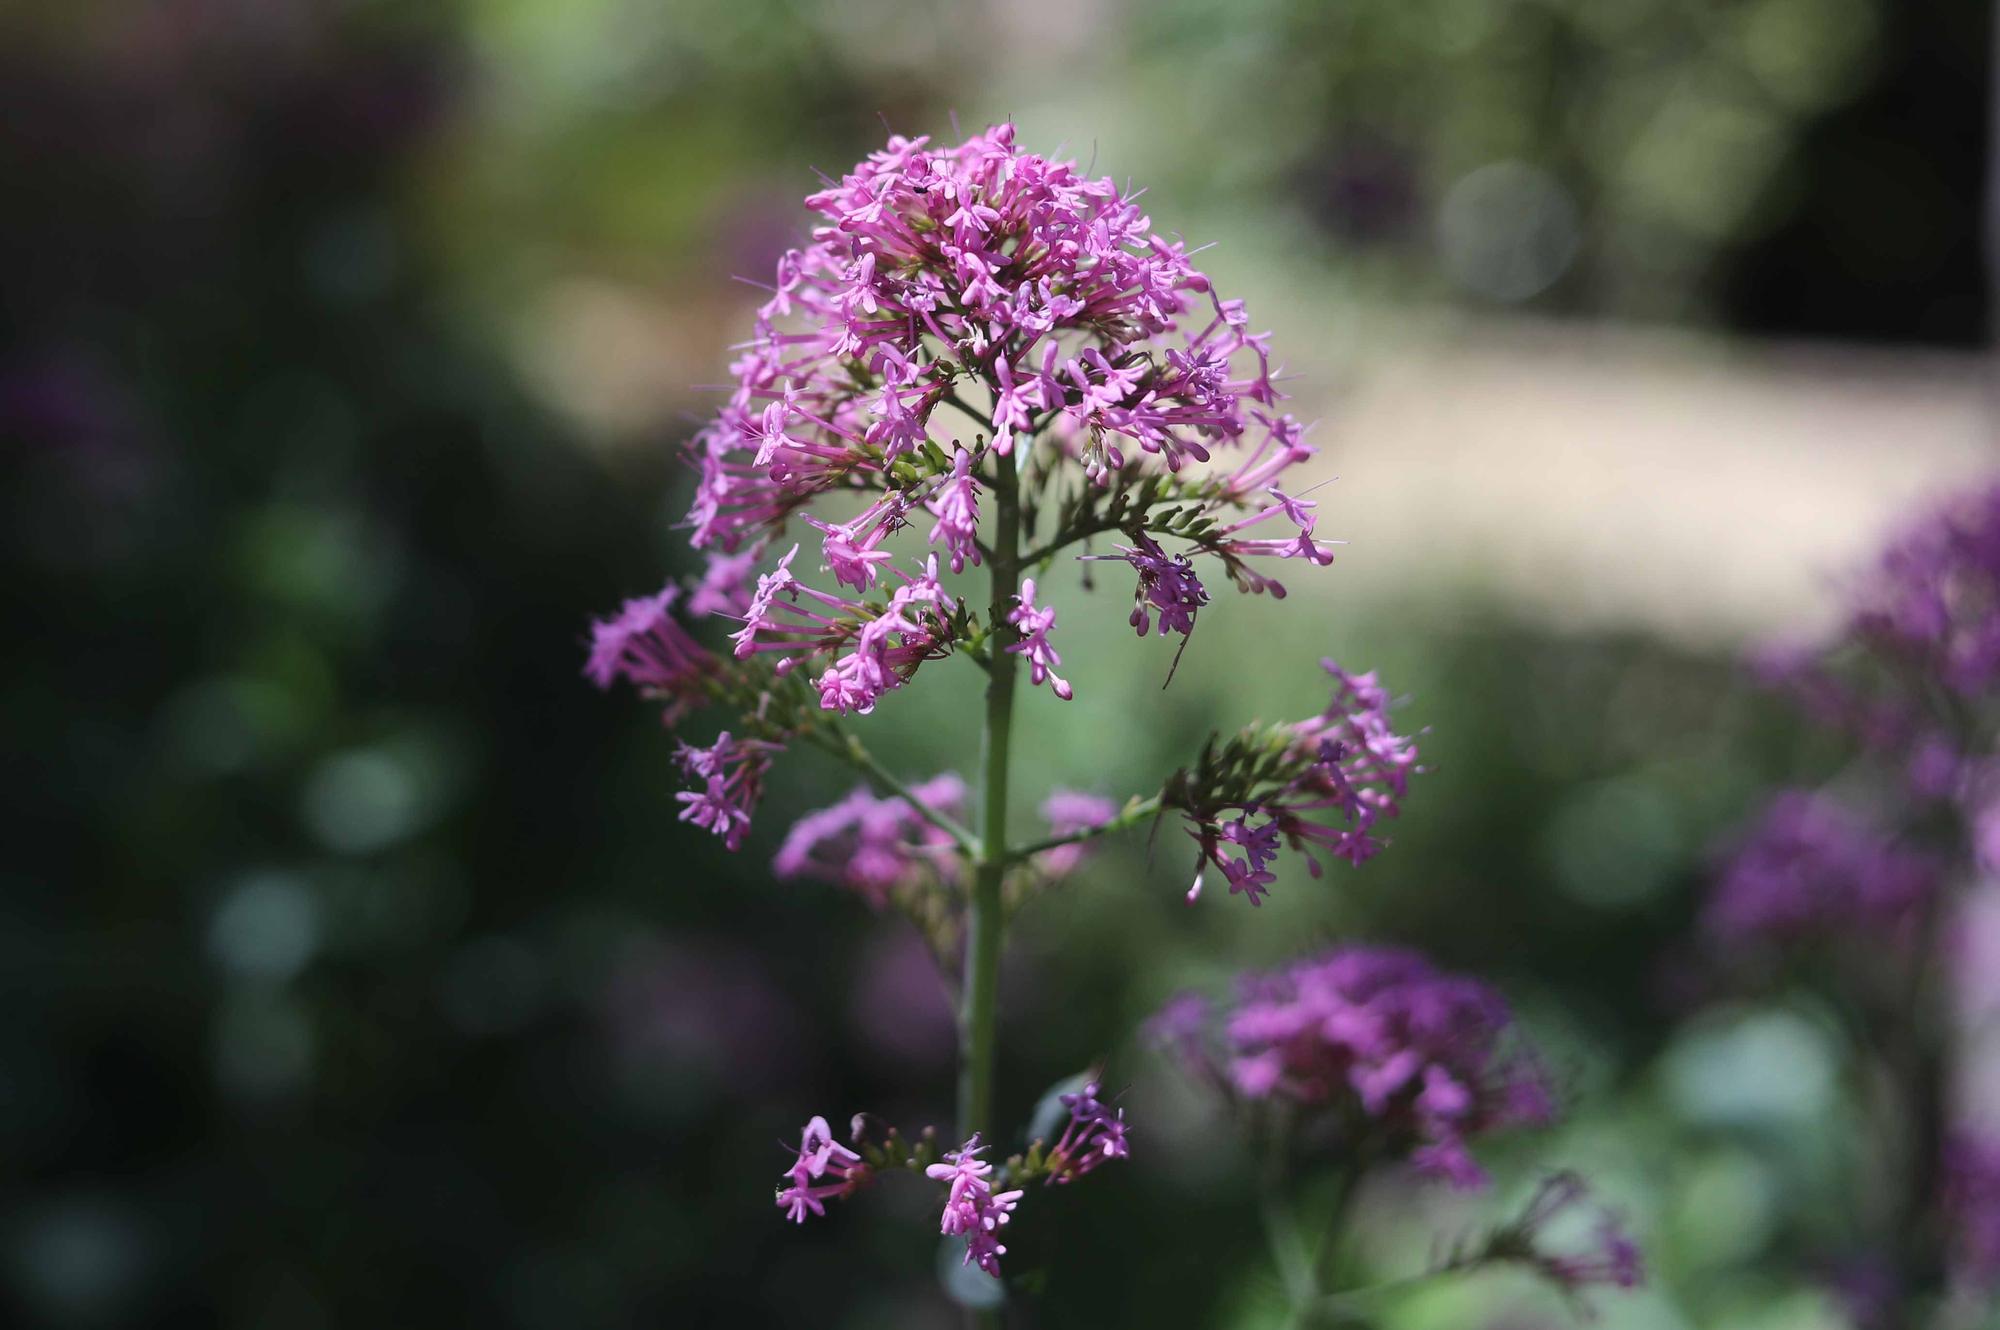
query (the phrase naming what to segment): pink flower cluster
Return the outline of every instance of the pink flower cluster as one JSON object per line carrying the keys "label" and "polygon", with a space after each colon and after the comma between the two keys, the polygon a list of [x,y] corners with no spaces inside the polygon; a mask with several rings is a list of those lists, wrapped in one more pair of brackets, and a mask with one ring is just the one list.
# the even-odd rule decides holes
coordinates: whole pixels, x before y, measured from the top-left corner
{"label": "pink flower cluster", "polygon": [[[1026,661],[1030,682],[1073,697],[1053,635],[1056,616],[1025,578],[1002,625],[981,623],[942,579],[986,562],[981,501],[1004,467],[1027,473],[1030,447],[1052,510],[1071,522],[1040,556],[1100,533],[1123,532],[1114,556],[1137,574],[1131,622],[1140,633],[1189,634],[1209,595],[1193,559],[1214,557],[1240,589],[1283,596],[1283,586],[1247,565],[1255,557],[1331,563],[1332,545],[1316,537],[1315,505],[1286,476],[1315,453],[1297,420],[1280,413],[1267,333],[1251,333],[1242,303],[1220,299],[1183,244],[1156,234],[1146,213],[1112,181],[1017,147],[1013,127],[1002,124],[952,147],[900,136],[805,201],[819,219],[808,243],[785,254],[737,361],[728,399],[689,447],[699,477],[687,525],[709,565],[684,594],[673,586],[596,625],[587,673],[602,687],[621,677],[664,703],[670,725],[716,696],[763,714],[759,688],[796,675],[830,714],[865,714],[928,663],[992,636]],[[698,784],[689,817],[737,844],[748,816],[747,781],[713,794]],[[712,654],[672,614],[733,621],[729,656]],[[783,542],[794,517],[813,530],[825,582],[798,563],[802,545]],[[812,722],[786,705],[783,723],[751,730],[766,742],[793,738]],[[914,558],[894,538],[914,527],[928,539]],[[1185,539],[1186,551],[1169,552],[1160,537]],[[1358,858],[1366,838],[1335,848]]]}
{"label": "pink flower cluster", "polygon": [[675,759],[695,787],[674,796],[683,807],[678,819],[706,830],[723,839],[728,850],[739,849],[751,823],[751,812],[761,797],[764,780],[777,745],[757,740],[736,740],[726,730],[706,749],[681,742]]}
{"label": "pink flower cluster", "polygon": [[1008,1250],[1000,1241],[1000,1230],[1007,1224],[1023,1192],[1019,1189],[996,1193],[991,1188],[992,1165],[978,1158],[985,1148],[976,1132],[959,1150],[946,1152],[943,1162],[926,1167],[926,1176],[949,1184],[941,1220],[941,1232],[948,1236],[964,1236],[966,1244],[965,1264],[974,1264],[994,1278],[1000,1275],[999,1258]]}
{"label": "pink flower cluster", "polygon": [[[1268,490],[1276,500],[1224,530],[1211,554],[1331,559],[1331,550],[1313,540],[1310,506],[1276,489],[1281,474],[1313,453],[1296,421],[1278,414],[1266,334],[1249,333],[1242,303],[1218,299],[1183,247],[1152,233],[1150,219],[1108,179],[1085,179],[1072,164],[1021,151],[1004,124],[948,149],[901,136],[806,203],[824,219],[808,245],[784,255],[749,346],[733,366],[733,396],[693,444],[701,479],[689,518],[694,546],[727,556],[774,540],[792,516],[828,491],[876,491],[863,513],[838,525],[813,518],[833,578],[863,593],[894,572],[885,540],[925,513],[954,573],[980,561],[978,464],[990,453],[1009,458],[1018,439],[1044,433],[1098,485],[1111,485],[1126,469],[1128,448],[1174,472],[1228,444],[1241,454],[1214,487],[1215,501],[1241,507]],[[858,610],[788,582],[749,606],[747,638],[829,658],[846,635],[824,622]],[[988,434],[938,453],[932,416],[944,404],[968,413]],[[1286,540],[1236,538],[1236,532],[1282,512],[1300,528]],[[821,688],[829,708],[865,710],[880,689]],[[813,622],[764,617],[802,594],[815,602]],[[1034,665],[1062,693],[1050,656]],[[1180,598],[1205,594],[1189,571]]]}
{"label": "pink flower cluster", "polygon": [[1502,998],[1478,981],[1439,971],[1418,954],[1400,949],[1351,946],[1239,980],[1239,997],[1220,1012],[1221,1053],[1214,1052],[1212,1025],[1219,1015],[1193,994],[1177,998],[1154,1019],[1151,1033],[1209,1081],[1248,1101],[1283,1100],[1325,1113],[1330,1121],[1365,1124],[1353,1146],[1408,1159],[1420,1169],[1467,1187],[1485,1180],[1469,1149],[1472,1139],[1516,1125],[1544,1125],[1556,1117],[1551,1089],[1538,1061],[1512,1037],[1512,1018]]}
{"label": "pink flower cluster", "polygon": [[[1190,833],[1200,848],[1199,866],[1188,899],[1198,898],[1208,866],[1221,869],[1232,895],[1243,894],[1256,906],[1276,879],[1272,869],[1282,844],[1303,855],[1314,877],[1322,872],[1315,850],[1360,865],[1384,847],[1373,831],[1380,820],[1397,816],[1411,776],[1419,771],[1415,740],[1396,733],[1389,719],[1390,698],[1373,673],[1353,674],[1327,659],[1321,665],[1334,680],[1333,694],[1322,714],[1288,726],[1288,745],[1273,777],[1260,765],[1262,750],[1253,743],[1235,765],[1249,768],[1248,779],[1233,770],[1182,804]],[[1329,813],[1338,819],[1330,824],[1313,820],[1309,815]]]}
{"label": "pink flower cluster", "polygon": [[[827,665],[815,681],[825,710],[870,713],[881,695],[905,682],[925,660],[951,652],[954,638],[943,616],[956,602],[941,588],[935,555],[916,576],[890,566],[888,573],[901,582],[883,602],[865,602],[812,588],[799,581],[789,569],[799,547],[794,545],[771,572],[760,577],[740,629],[731,635],[738,660],[762,653],[778,653],[776,670],[782,677],[804,660],[824,659]],[[869,588],[880,575],[877,562],[866,556],[845,551],[828,557],[838,579]]]}
{"label": "pink flower cluster", "polygon": [[776,1202],[791,1222],[803,1223],[808,1214],[824,1216],[824,1200],[846,1197],[870,1180],[871,1172],[859,1155],[834,1140],[825,1118],[816,1116],[805,1126],[795,1161],[785,1174],[786,1185],[777,1192]]}
{"label": "pink flower cluster", "polygon": [[[887,903],[895,891],[918,883],[929,873],[950,880],[959,863],[952,838],[916,812],[903,797],[876,798],[864,785],[829,807],[808,814],[794,823],[773,862],[773,871],[782,880],[810,877],[847,887],[877,909]],[[954,817],[962,816],[966,795],[965,783],[954,773],[944,773],[912,789],[910,793],[923,807]]]}
{"label": "pink flower cluster", "polygon": [[594,624],[585,674],[599,689],[607,689],[621,677],[646,696],[666,702],[664,717],[668,725],[676,724],[705,700],[704,687],[717,670],[716,656],[700,645],[672,615],[681,590],[671,584],[655,595],[628,600],[617,615]]}
{"label": "pink flower cluster", "polygon": [[1086,1175],[1108,1161],[1127,1158],[1129,1153],[1123,1110],[1110,1108],[1099,1098],[1101,1087],[1094,1080],[1075,1092],[1060,1095],[1060,1102],[1071,1116],[1062,1133],[1046,1155],[1048,1175],[1045,1185],[1066,1184]]}

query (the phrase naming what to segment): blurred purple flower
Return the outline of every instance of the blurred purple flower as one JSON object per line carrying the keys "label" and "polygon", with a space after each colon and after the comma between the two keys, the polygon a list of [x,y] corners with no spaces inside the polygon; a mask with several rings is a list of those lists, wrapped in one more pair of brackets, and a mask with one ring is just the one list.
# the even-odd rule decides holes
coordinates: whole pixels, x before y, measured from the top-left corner
{"label": "blurred purple flower", "polygon": [[[876,797],[863,785],[836,804],[805,815],[792,827],[772,864],[779,879],[816,878],[849,888],[879,909],[899,890],[916,885],[932,874],[949,879],[958,862],[952,838],[919,815],[901,797]],[[923,806],[954,817],[963,813],[966,791],[963,781],[954,773],[944,773],[910,790]]]}
{"label": "blurred purple flower", "polygon": [[1852,810],[1826,795],[1789,789],[1778,794],[1730,852],[1707,907],[1707,925],[1723,938],[1788,940],[1827,932],[1875,939],[1907,928],[1914,914],[1936,888],[1939,875],[1937,862],[1922,853],[1906,850],[1867,826]]}
{"label": "blurred purple flower", "polygon": [[1173,1000],[1152,1020],[1149,1033],[1204,1076],[1246,1100],[1279,1100],[1328,1112],[1334,1121],[1362,1121],[1373,1145],[1461,1186],[1477,1186],[1485,1180],[1467,1145],[1478,1136],[1513,1126],[1546,1124],[1557,1116],[1552,1094],[1540,1063],[1514,1038],[1512,1017],[1500,996],[1476,980],[1441,972],[1413,951],[1351,945],[1269,972],[1245,974],[1238,980],[1239,998],[1219,1011],[1220,1046],[1210,1045],[1208,1013],[1186,994]]}
{"label": "blurred purple flower", "polygon": [[667,702],[664,719],[672,726],[706,700],[704,687],[716,669],[716,657],[692,638],[671,613],[682,593],[671,584],[654,595],[627,600],[617,615],[593,623],[591,646],[583,673],[600,689],[608,689],[621,678],[646,696]]}
{"label": "blurred purple flower", "polygon": [[[1040,811],[1052,836],[1066,835],[1102,825],[1112,820],[1119,812],[1119,805],[1110,799],[1088,793],[1059,788],[1051,791],[1041,806]],[[1036,866],[1052,880],[1065,877],[1075,870],[1095,848],[1090,842],[1080,842],[1049,849],[1036,857]]]}
{"label": "blurred purple flower", "polygon": [[2000,1138],[1962,1131],[1947,1142],[1943,1157],[1942,1193],[1954,1273],[1962,1280],[1984,1290],[2000,1285]]}
{"label": "blurred purple flower", "polygon": [[1580,1176],[1565,1171],[1546,1178],[1508,1232],[1508,1240],[1519,1242],[1528,1264],[1571,1296],[1591,1287],[1637,1288],[1645,1282],[1645,1265],[1641,1251],[1615,1213],[1597,1206],[1589,1219],[1589,1240],[1582,1249],[1559,1252],[1547,1248],[1549,1230],[1560,1218],[1586,1203],[1590,1189]]}

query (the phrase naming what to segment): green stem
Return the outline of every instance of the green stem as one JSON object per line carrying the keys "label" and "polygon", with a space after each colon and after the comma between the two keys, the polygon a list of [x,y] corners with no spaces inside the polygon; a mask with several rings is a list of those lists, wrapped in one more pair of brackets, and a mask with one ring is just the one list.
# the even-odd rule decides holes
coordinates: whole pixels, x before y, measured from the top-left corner
{"label": "green stem", "polygon": [[[986,696],[983,753],[981,842],[975,862],[968,914],[967,952],[960,1018],[959,1137],[990,1132],[1000,960],[1004,927],[1002,885],[1008,863],[1007,834],[1011,731],[1018,655],[1006,650],[1016,635],[1006,616],[1012,607],[1019,571],[1019,524],[1018,478],[1013,457],[996,457],[994,547],[990,563],[991,591],[989,611],[991,661]],[[975,1324],[998,1326],[997,1312],[977,1315]]]}
{"label": "green stem", "polygon": [[1109,821],[1022,845],[1009,851],[1007,857],[1010,862],[1019,862],[1051,849],[1083,842],[1125,830],[1159,813],[1162,805],[1162,798],[1158,795],[1130,803]]}

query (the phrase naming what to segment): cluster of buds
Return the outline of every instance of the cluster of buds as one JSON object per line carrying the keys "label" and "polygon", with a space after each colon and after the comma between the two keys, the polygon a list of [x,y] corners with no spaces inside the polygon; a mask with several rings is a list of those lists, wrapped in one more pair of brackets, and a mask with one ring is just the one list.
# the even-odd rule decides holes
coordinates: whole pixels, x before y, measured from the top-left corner
{"label": "cluster of buds", "polygon": [[1211,737],[1193,767],[1176,774],[1161,795],[1161,806],[1180,811],[1198,848],[1197,871],[1187,899],[1197,899],[1209,868],[1220,869],[1232,895],[1242,894],[1258,905],[1276,878],[1272,869],[1283,845],[1303,854],[1314,877],[1322,872],[1317,851],[1359,865],[1384,848],[1374,830],[1382,820],[1397,816],[1411,776],[1421,771],[1415,740],[1396,733],[1389,719],[1390,699],[1373,674],[1351,674],[1329,659],[1321,661],[1335,685],[1325,711],[1300,722],[1247,728],[1223,743]]}
{"label": "cluster of buds", "polygon": [[1475,1138],[1510,1127],[1548,1124],[1556,1115],[1551,1088],[1539,1062],[1518,1040],[1505,1002],[1484,983],[1440,971],[1413,951],[1351,945],[1272,971],[1240,975],[1236,1000],[1217,1008],[1196,995],[1180,995],[1150,1022],[1150,1035],[1199,1078],[1245,1103],[1280,1102],[1314,1116],[1343,1134],[1342,1147],[1360,1157],[1407,1160],[1420,1170],[1464,1186],[1480,1185],[1485,1176],[1468,1149]]}
{"label": "cluster of buds", "polygon": [[939,1229],[946,1236],[963,1236],[966,1242],[965,1264],[974,1264],[990,1276],[1000,1277],[999,1257],[1007,1252],[999,1236],[1024,1192],[1020,1189],[993,1191],[993,1165],[977,1157],[985,1151],[976,1132],[958,1150],[946,1152],[943,1162],[931,1165],[924,1170],[929,1178],[948,1183]]}

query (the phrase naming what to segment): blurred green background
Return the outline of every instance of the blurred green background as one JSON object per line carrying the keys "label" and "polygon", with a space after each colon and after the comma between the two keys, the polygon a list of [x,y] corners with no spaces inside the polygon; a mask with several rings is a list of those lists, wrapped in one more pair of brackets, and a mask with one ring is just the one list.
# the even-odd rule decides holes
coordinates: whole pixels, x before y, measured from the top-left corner
{"label": "blurred green background", "polygon": [[[1023,0],[985,5],[849,0],[472,0],[427,7],[289,0],[71,1],[0,12],[0,426],[6,482],[8,826],[0,925],[0,1321],[30,1326],[949,1326],[921,1197],[893,1188],[798,1231],[770,1207],[784,1137],[812,1112],[940,1119],[948,1109],[950,1018],[912,940],[830,889],[770,882],[767,859],[789,817],[846,789],[839,771],[789,759],[740,857],[673,822],[671,743],[642,709],[579,680],[586,619],[684,569],[675,447],[704,409],[771,262],[806,223],[797,199],[883,137],[1016,117],[1024,138],[1145,186],[1157,226],[1221,246],[1203,261],[1277,338],[1336,485],[1321,528],[1355,542],[1286,604],[1228,599],[1206,614],[1170,691],[1161,647],[1126,635],[1121,592],[1052,578],[1077,703],[1029,702],[1026,798],[1057,782],[1111,794],[1151,788],[1213,728],[1316,709],[1318,655],[1384,671],[1433,763],[1381,860],[1319,883],[1286,877],[1261,912],[1218,897],[1186,909],[1180,833],[1130,838],[1025,918],[1006,999],[1002,1118],[1020,1121],[1044,1086],[1102,1057],[1134,1123],[1135,1157],[1024,1221],[1013,1258],[1048,1271],[1023,1326],[1274,1326],[1281,1305],[1229,1134],[1131,1035],[1169,992],[1348,935],[1409,941],[1496,981],[1549,1049],[1577,1107],[1567,1128],[1503,1146],[1496,1195],[1371,1197],[1370,1258],[1393,1276],[1556,1164],[1587,1168],[1632,1219],[1656,1267],[1645,1293],[1602,1301],[1607,1327],[1841,1327],[1811,1271],[1852,1243],[1851,1122],[1832,1025],[1800,998],[1698,1009],[1693,917],[1710,844],[1773,778],[1811,776],[1834,759],[1739,677],[1744,642],[1809,623],[1900,501],[1988,464],[1982,226],[1991,17],[1972,0]],[[868,736],[903,771],[969,764],[953,665],[882,706]],[[1388,1308],[1394,1327],[1566,1325],[1561,1305],[1506,1276]]]}

